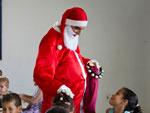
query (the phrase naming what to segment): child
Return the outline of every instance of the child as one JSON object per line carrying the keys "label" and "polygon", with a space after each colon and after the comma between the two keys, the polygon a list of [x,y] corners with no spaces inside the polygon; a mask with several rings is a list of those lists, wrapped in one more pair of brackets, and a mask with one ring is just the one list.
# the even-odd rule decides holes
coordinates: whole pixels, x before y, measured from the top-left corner
{"label": "child", "polygon": [[127,88],[122,88],[115,93],[117,94],[113,94],[109,101],[109,103],[114,107],[112,108],[108,108],[106,111],[106,113],[142,113],[140,106],[138,104],[138,98],[136,94],[134,92]]}
{"label": "child", "polygon": [[[41,90],[39,88],[38,86],[33,96],[28,95],[24,94],[19,94],[20,98],[26,102],[30,104],[27,106],[27,108],[23,109],[22,113],[41,113],[41,108],[43,100],[43,94]],[[35,86],[37,86],[36,83]]]}
{"label": "child", "polygon": [[9,93],[8,89],[9,87],[9,81],[7,77],[0,77],[0,96],[4,94],[5,94]]}
{"label": "child", "polygon": [[61,93],[57,95],[53,100],[53,106],[61,106],[65,108],[69,113],[74,113],[74,105],[73,101],[70,97],[70,96],[65,95],[67,94]]}
{"label": "child", "polygon": [[63,107],[59,106],[55,106],[46,111],[46,113],[70,113]]}
{"label": "child", "polygon": [[[9,81],[7,77],[0,77],[0,101],[2,97],[2,96],[6,94],[10,93],[10,91],[8,91],[9,85]],[[1,104],[1,100],[0,103],[0,108],[2,108]]]}
{"label": "child", "polygon": [[3,95],[2,99],[2,103],[3,113],[20,113],[22,110],[21,100],[18,94],[14,93],[8,93],[10,94]]}

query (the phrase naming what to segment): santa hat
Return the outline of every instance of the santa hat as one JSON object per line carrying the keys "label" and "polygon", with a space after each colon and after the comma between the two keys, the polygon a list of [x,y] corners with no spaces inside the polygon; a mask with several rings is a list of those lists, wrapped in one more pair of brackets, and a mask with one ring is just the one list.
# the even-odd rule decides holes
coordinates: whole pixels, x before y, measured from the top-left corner
{"label": "santa hat", "polygon": [[87,26],[87,22],[88,23],[86,14],[84,10],[78,7],[75,7],[67,10],[66,10],[64,14],[63,15],[61,23],[61,26],[62,28],[64,24],[72,26],[84,26],[82,27]]}
{"label": "santa hat", "polygon": [[73,8],[66,10],[64,14],[63,15],[61,22],[61,32],[65,31],[64,30],[65,25],[76,26],[80,26],[84,27],[87,26],[88,21],[87,20],[87,16],[85,12],[82,8],[77,7],[73,7]]}
{"label": "santa hat", "polygon": [[87,26],[87,22],[88,23],[86,14],[83,9],[79,8],[74,8],[69,14],[67,18],[65,23],[66,25],[77,26]]}
{"label": "santa hat", "polygon": [[83,27],[87,26],[88,21],[87,20],[87,16],[85,12],[82,8],[76,7],[72,7],[74,8],[68,9],[66,10],[62,17],[61,24],[61,38],[63,38],[64,31],[65,25],[76,26]]}

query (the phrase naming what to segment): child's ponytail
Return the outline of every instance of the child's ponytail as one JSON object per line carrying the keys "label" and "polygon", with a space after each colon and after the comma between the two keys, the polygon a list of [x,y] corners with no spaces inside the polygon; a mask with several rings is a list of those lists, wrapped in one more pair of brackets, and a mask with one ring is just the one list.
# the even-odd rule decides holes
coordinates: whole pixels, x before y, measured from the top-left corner
{"label": "child's ponytail", "polygon": [[127,99],[128,101],[128,103],[125,109],[125,111],[130,111],[132,113],[142,113],[141,107],[138,105],[138,98],[136,94],[131,90],[127,88],[124,87],[123,89],[124,89],[123,95],[123,99]]}
{"label": "child's ponytail", "polygon": [[142,113],[141,107],[138,105],[137,104],[133,111],[133,113]]}

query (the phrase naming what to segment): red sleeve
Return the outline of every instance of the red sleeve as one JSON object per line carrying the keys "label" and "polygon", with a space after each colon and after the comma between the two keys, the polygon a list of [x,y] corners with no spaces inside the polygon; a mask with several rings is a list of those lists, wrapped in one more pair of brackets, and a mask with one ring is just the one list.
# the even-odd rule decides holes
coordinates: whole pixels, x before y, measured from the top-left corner
{"label": "red sleeve", "polygon": [[54,96],[57,94],[57,90],[62,84],[62,83],[58,81],[54,78],[55,72],[56,67],[58,63],[56,55],[56,50],[55,46],[52,46],[52,41],[51,43],[48,39],[48,36],[46,35],[42,40],[39,47],[39,51],[36,62],[34,72],[34,79],[36,83],[40,88],[41,90],[47,94]]}
{"label": "red sleeve", "polygon": [[82,57],[82,59],[85,65],[88,64],[86,63],[92,59],[90,59]]}

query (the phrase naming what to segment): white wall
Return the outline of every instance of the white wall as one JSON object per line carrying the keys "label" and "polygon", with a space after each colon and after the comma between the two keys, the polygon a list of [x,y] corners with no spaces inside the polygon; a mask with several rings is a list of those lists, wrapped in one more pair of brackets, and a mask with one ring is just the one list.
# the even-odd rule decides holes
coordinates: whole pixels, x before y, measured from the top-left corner
{"label": "white wall", "polygon": [[74,6],[78,6],[84,8],[87,13],[89,22],[88,26],[85,30],[81,36],[80,41],[80,46],[83,56],[92,58],[98,60],[102,64],[105,71],[104,77],[100,81],[98,98],[97,105],[97,113],[104,113],[106,109],[110,106],[106,97],[114,93],[120,88],[124,86],[130,88],[136,92],[139,97],[140,105],[142,106],[144,113],[148,113],[150,110],[148,100],[150,93],[148,86],[150,85],[150,79],[149,75],[150,61],[149,59],[150,55],[150,22],[149,24],[150,16],[150,10],[149,6],[150,4],[149,0],[52,0],[7,0],[3,0],[2,5],[3,9],[2,44],[3,58],[0,62],[0,69],[2,69],[5,76],[8,76],[10,80],[10,90],[20,93],[20,92],[24,92],[32,94],[34,88],[32,80],[34,67],[38,49],[39,42],[49,29],[54,23],[56,21],[61,19],[61,16],[66,9]]}
{"label": "white wall", "polygon": [[150,17],[150,6],[149,8],[150,1],[148,0],[147,1],[144,8],[144,15],[145,13],[143,20],[144,21],[143,28],[143,38],[145,38],[144,50],[146,53],[145,58],[146,56],[146,64],[145,62],[146,66],[146,72],[145,76],[146,80],[144,81],[145,85],[143,86],[146,86],[142,89],[146,90],[144,92],[145,96],[144,94],[145,103],[144,105],[145,107],[145,111],[148,111],[144,113],[148,113],[150,110],[149,105],[150,97],[149,99],[150,91],[150,87],[149,89],[150,83],[150,75],[149,77],[150,73],[150,21],[149,23]]}

